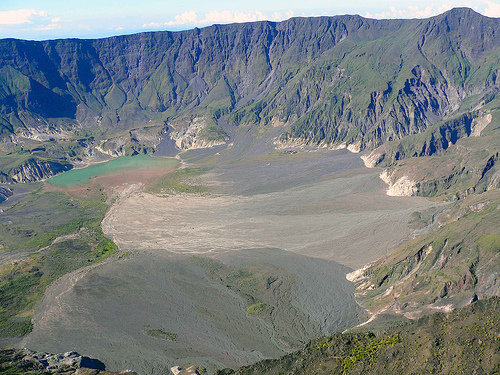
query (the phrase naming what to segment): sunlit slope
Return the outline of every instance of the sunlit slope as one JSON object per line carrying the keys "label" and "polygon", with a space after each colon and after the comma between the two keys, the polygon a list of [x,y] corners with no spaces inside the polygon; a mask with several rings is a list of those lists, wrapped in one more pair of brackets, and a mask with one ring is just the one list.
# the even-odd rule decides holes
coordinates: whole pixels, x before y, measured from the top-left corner
{"label": "sunlit slope", "polygon": [[475,373],[494,374],[500,370],[500,361],[498,349],[499,299],[495,298],[487,301],[479,301],[465,308],[459,309],[448,315],[436,314],[408,324],[385,330],[380,330],[376,333],[345,333],[312,341],[301,351],[287,355],[277,360],[266,360],[234,371],[230,370],[222,371],[218,374],[236,374],[240,375],[263,374],[351,374],[467,374]]}
{"label": "sunlit slope", "polygon": [[[420,132],[438,121],[448,118],[465,104],[473,106],[498,93],[498,67],[500,41],[496,37],[500,24],[499,20],[484,17],[469,9],[459,8],[425,20],[374,20],[356,16],[297,18],[278,23],[266,22],[214,26],[180,32],[156,32],[94,40],[59,40],[36,42],[8,39],[0,40],[0,121],[3,136],[17,134],[26,128],[45,126],[57,130],[76,126],[101,132],[111,132],[153,122],[173,121],[177,116],[202,117],[213,127],[222,116],[234,124],[290,126],[280,138],[283,143],[334,144],[348,143],[356,147],[377,146],[385,141]],[[218,133],[214,130],[206,138]]]}

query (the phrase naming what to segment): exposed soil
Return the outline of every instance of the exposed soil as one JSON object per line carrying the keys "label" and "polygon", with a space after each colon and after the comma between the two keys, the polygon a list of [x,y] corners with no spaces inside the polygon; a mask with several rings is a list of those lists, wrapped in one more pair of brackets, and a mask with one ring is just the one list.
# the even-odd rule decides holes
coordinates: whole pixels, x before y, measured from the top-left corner
{"label": "exposed soil", "polygon": [[45,184],[44,188],[48,191],[65,191],[71,193],[78,193],[83,192],[92,188],[95,186],[100,186],[109,190],[111,190],[125,184],[138,184],[140,183],[146,185],[146,186],[156,179],[166,174],[172,173],[174,169],[165,171],[165,168],[152,168],[149,167],[145,168],[136,169],[94,177],[89,184],[76,187],[68,188],[60,187],[49,184]]}
{"label": "exposed soil", "polygon": [[[379,171],[362,168],[357,155],[327,152],[298,156],[292,155],[258,159],[216,167],[204,178],[211,191],[208,196],[187,195],[155,196],[141,191],[139,185],[127,184],[115,190],[118,198],[102,224],[104,232],[116,242],[121,252],[120,257],[92,269],[66,275],[51,286],[34,319],[34,331],[21,343],[29,348],[54,352],[74,350],[104,361],[110,370],[128,368],[141,373],[166,373],[171,366],[193,363],[211,368],[244,365],[264,358],[277,357],[313,337],[341,330],[358,324],[360,310],[354,300],[354,286],[345,279],[345,274],[383,255],[411,234],[407,224],[410,213],[430,204],[423,198],[386,197],[384,184],[378,177]],[[249,267],[276,274],[276,278],[284,282],[275,290],[273,315],[282,311],[294,311],[285,323],[276,318],[272,324],[262,316],[247,313],[248,297],[224,284],[221,278],[207,276],[207,270],[196,260],[200,257],[209,257],[246,272]],[[161,330],[175,335],[176,341],[156,339],[143,333],[146,329]],[[266,285],[262,279],[255,285]]]}

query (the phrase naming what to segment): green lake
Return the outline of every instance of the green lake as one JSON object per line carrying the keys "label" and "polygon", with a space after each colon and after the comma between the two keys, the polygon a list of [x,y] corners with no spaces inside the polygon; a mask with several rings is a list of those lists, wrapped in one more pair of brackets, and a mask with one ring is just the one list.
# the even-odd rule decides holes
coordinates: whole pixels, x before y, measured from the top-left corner
{"label": "green lake", "polygon": [[165,172],[171,170],[179,165],[179,160],[172,158],[153,157],[145,155],[137,155],[135,156],[125,156],[119,157],[110,161],[97,164],[81,169],[73,169],[48,179],[47,181],[54,186],[65,188],[73,188],[88,184],[93,178],[103,176],[114,174],[122,172],[127,172],[135,170],[152,168],[157,170],[165,168]]}

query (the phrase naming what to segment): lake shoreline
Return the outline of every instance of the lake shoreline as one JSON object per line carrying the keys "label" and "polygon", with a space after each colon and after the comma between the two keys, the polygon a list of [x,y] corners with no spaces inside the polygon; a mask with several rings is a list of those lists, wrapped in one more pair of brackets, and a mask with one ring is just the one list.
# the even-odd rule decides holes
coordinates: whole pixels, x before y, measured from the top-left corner
{"label": "lake shoreline", "polygon": [[176,158],[153,157],[146,155],[138,155],[134,156],[123,156],[106,161],[90,165],[84,168],[74,169],[62,173],[45,180],[46,183],[57,188],[68,189],[83,188],[84,186],[93,184],[93,180],[106,177],[122,175],[126,177],[114,182],[114,186],[127,182],[140,182],[137,178],[133,179],[133,172],[142,171],[143,178],[148,178],[146,171],[152,172],[156,176],[162,171],[169,173],[180,167],[182,164],[180,160]]}

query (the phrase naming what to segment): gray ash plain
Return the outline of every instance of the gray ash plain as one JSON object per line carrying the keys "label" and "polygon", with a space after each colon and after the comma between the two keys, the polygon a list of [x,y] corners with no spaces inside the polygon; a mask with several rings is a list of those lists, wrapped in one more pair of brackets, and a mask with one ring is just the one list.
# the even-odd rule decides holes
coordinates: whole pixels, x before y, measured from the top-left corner
{"label": "gray ash plain", "polygon": [[[35,315],[33,332],[23,339],[22,345],[31,349],[52,352],[76,351],[103,361],[110,370],[129,368],[141,374],[168,373],[171,366],[192,363],[208,368],[241,366],[264,358],[277,357],[301,346],[311,338],[352,327],[360,322],[362,310],[354,301],[354,286],[344,278],[347,273],[372,261],[391,250],[412,234],[407,224],[410,213],[431,205],[427,199],[385,196],[385,184],[378,178],[379,170],[364,168],[358,155],[342,150],[324,152],[277,153],[249,158],[220,161],[223,156],[207,153],[196,156],[198,164],[210,166],[210,171],[200,178],[211,189],[208,195],[179,194],[160,197],[130,187],[113,206],[102,224],[103,230],[120,248],[120,255],[98,266],[65,275],[51,286]],[[188,152],[184,157],[193,160]]]}

